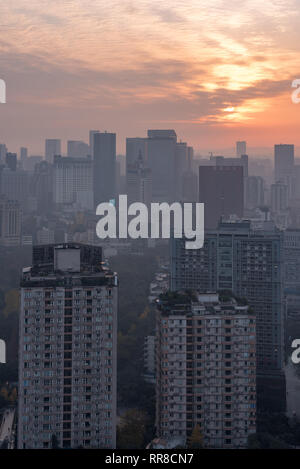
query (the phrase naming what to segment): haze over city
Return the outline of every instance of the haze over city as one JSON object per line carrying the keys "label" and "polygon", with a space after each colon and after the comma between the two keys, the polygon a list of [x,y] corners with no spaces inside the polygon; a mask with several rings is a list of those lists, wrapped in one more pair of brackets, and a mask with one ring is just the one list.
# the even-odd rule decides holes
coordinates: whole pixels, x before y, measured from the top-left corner
{"label": "haze over city", "polygon": [[14,152],[22,145],[26,145],[32,154],[42,154],[44,138],[86,139],[87,129],[94,128],[116,132],[118,136],[117,151],[125,153],[125,136],[144,136],[146,128],[173,128],[200,153],[229,149],[237,139],[246,139],[253,153],[265,155],[273,145],[275,134],[279,142],[299,145],[300,106],[291,102],[291,82],[300,75],[299,38],[299,9],[297,0],[263,1],[226,1],[221,0],[199,1],[167,0],[163,6],[159,0],[113,0],[109,2],[85,0],[57,1],[14,0],[13,4],[3,2],[0,7],[2,37],[0,43],[0,76],[7,83],[7,104],[1,107],[0,122],[3,139]]}

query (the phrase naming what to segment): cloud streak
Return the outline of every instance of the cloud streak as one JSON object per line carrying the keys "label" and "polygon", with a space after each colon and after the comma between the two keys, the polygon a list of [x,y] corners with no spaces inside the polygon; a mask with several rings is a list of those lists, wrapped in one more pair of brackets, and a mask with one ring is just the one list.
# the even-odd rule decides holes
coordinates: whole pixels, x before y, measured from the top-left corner
{"label": "cloud streak", "polygon": [[[45,135],[48,114],[51,131],[58,134],[62,128],[68,129],[68,120],[77,133],[82,124],[81,113],[90,115],[86,122],[93,129],[97,121],[104,125],[105,120],[112,129],[122,129],[125,135],[149,120],[162,122],[184,123],[184,130],[189,136],[188,125],[241,125],[247,121],[251,122],[260,115],[271,116],[279,97],[287,97],[280,117],[274,111],[272,119],[277,126],[291,110],[288,101],[291,80],[297,77],[300,66],[300,59],[298,54],[300,14],[296,0],[245,0],[241,1],[207,0],[167,0],[163,5],[157,0],[110,0],[109,8],[104,0],[32,1],[15,0],[13,4],[0,5],[0,17],[5,19],[3,26],[7,32],[0,42],[1,77],[7,81],[10,99],[6,112],[10,115],[15,114],[15,125],[21,126],[22,106],[26,106],[27,113],[32,117],[25,125],[30,135],[29,125],[36,125],[37,136]],[[0,139],[11,139],[10,122],[0,115],[0,121],[3,134]],[[56,109],[65,121],[56,129],[52,121]],[[41,129],[40,115],[45,112],[45,120]],[[126,111],[130,116],[130,122],[122,120]],[[227,108],[235,108],[231,113],[223,110]],[[78,114],[78,123],[74,119],[74,112]],[[38,123],[34,116],[39,116]],[[293,116],[297,118],[293,108]]]}

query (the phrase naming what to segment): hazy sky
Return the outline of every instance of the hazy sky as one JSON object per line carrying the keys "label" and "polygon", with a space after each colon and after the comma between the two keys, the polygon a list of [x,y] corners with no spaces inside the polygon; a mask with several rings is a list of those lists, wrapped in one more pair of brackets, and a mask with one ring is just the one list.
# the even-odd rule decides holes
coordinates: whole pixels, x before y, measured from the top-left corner
{"label": "hazy sky", "polygon": [[13,152],[22,144],[29,147],[30,153],[38,154],[42,151],[44,138],[81,139],[87,140],[89,128],[117,132],[119,151],[124,151],[125,136],[145,136],[147,128],[174,128],[179,136],[197,149],[216,149],[232,146],[237,139],[246,139],[252,147],[271,146],[275,143],[293,143],[300,145],[300,104],[296,105],[291,102],[291,80],[300,77],[300,0],[146,0],[13,0],[0,3],[0,78],[5,79],[7,86],[7,104],[0,104],[0,142],[6,142]]}

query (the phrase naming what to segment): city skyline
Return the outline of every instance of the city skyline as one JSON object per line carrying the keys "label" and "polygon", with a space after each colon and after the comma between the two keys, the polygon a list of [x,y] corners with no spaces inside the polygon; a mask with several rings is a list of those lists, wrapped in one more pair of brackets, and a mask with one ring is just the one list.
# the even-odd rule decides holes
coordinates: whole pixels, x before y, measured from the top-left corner
{"label": "city skyline", "polygon": [[[143,464],[150,454],[150,463],[190,463],[199,449],[300,449],[300,249],[300,9],[300,0],[164,0],[65,0],[17,0],[0,5],[0,266],[0,449],[102,449],[105,463]],[[146,450],[138,456],[118,456],[113,450]]]}
{"label": "city skyline", "polygon": [[247,140],[250,147],[272,147],[275,133],[279,142],[300,145],[297,127],[300,122],[300,107],[292,103],[292,81],[298,77],[299,59],[297,48],[299,36],[298,26],[300,13],[295,0],[231,2],[227,4],[221,0],[199,4],[194,0],[184,3],[178,0],[166,3],[163,8],[157,0],[112,1],[107,9],[102,1],[41,2],[17,0],[13,5],[4,4],[0,8],[5,39],[0,42],[1,76],[7,84],[7,103],[1,107],[2,140],[15,150],[23,145],[29,147],[32,154],[41,154],[43,141],[47,138],[86,140],[86,127],[116,132],[119,137],[117,151],[124,153],[125,137],[143,136],[146,128],[173,128],[198,151],[216,150],[231,146],[235,140]]}

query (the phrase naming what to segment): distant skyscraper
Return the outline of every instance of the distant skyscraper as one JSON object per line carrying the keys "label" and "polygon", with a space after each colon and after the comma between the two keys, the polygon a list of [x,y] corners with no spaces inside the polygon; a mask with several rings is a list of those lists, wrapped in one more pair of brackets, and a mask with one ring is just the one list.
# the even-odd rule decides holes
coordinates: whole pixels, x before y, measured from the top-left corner
{"label": "distant skyscraper", "polygon": [[194,172],[190,171],[188,171],[183,174],[183,190],[182,201],[185,202],[197,202],[198,200],[198,180],[197,176]]}
{"label": "distant skyscraper", "polygon": [[175,155],[177,139],[177,136],[174,130],[148,130],[148,165],[152,173],[152,188],[153,200],[159,202],[173,202],[176,198],[175,175]]}
{"label": "distant skyscraper", "polygon": [[[285,268],[284,283],[285,288],[294,293],[298,296],[300,295],[300,230],[291,228],[284,231],[284,264]],[[299,308],[297,311],[297,315],[299,315]]]}
{"label": "distant skyscraper", "polygon": [[94,169],[93,173],[94,177],[94,202],[96,206],[102,202],[108,202],[116,197],[116,188],[115,184],[116,170],[116,133],[100,132],[94,134],[94,159],[93,161]]}
{"label": "distant skyscraper", "polygon": [[289,183],[289,179],[293,176],[294,160],[294,145],[283,144],[279,144],[274,146],[274,157],[275,183],[281,180],[282,182]]}
{"label": "distant skyscraper", "polygon": [[5,161],[8,168],[12,171],[16,171],[17,167],[17,154],[15,153],[11,153],[9,151],[6,155],[6,159]]}
{"label": "distant skyscraper", "polygon": [[7,150],[7,148],[5,144],[0,144],[0,164],[4,164],[5,162]]}
{"label": "distant skyscraper", "polygon": [[246,141],[237,141],[236,144],[236,156],[239,158],[243,155],[247,154],[247,150],[246,145],[247,147]]}
{"label": "distant skyscraper", "polygon": [[28,149],[24,147],[21,147],[20,150],[20,160],[22,168],[22,169],[26,169],[26,163],[28,156]]}
{"label": "distant skyscraper", "polygon": [[199,166],[199,202],[204,203],[205,217],[205,225],[206,229],[216,228],[221,217],[223,216],[236,215],[239,217],[243,217],[244,199],[244,187],[243,168],[240,166]]}
{"label": "distant skyscraper", "polygon": [[214,165],[219,166],[242,166],[243,168],[243,174],[244,178],[248,176],[248,155],[243,153],[240,157],[236,157],[236,158],[220,156],[212,156],[211,155],[210,160]]}
{"label": "distant skyscraper", "polygon": [[33,248],[33,266],[24,269],[21,281],[21,299],[19,339],[18,447],[30,449],[51,448],[53,435],[61,448],[116,448],[116,377],[118,280],[116,274],[101,268],[101,248],[71,243],[58,245],[38,246]]}
{"label": "distant skyscraper", "polygon": [[[35,166],[40,163],[45,161],[45,160],[42,155],[31,155],[25,160],[23,169],[27,170],[25,171],[34,172],[35,170]],[[53,160],[52,162],[51,164],[53,164]],[[47,163],[49,164],[51,163]]]}
{"label": "distant skyscraper", "polygon": [[281,181],[279,181],[276,183],[271,185],[271,208],[273,213],[278,213],[286,211],[288,206],[288,185]]}
{"label": "distant skyscraper", "polygon": [[89,135],[89,140],[90,154],[93,159],[94,157],[94,135],[95,133],[99,133],[99,130],[90,130]]}
{"label": "distant skyscraper", "polygon": [[264,181],[262,177],[256,176],[249,176],[246,180],[246,200],[245,204],[246,208],[251,210],[264,205]]}
{"label": "distant skyscraper", "polygon": [[43,228],[37,231],[37,241],[38,245],[43,245],[54,244],[54,231],[45,227],[43,227]]}
{"label": "distant skyscraper", "polygon": [[8,200],[3,194],[0,198],[0,245],[8,247],[20,245],[21,239],[21,210],[19,202],[15,200]]}
{"label": "distant skyscraper", "polygon": [[257,367],[259,379],[260,406],[285,411],[285,391],[284,376],[282,372],[284,357],[284,339],[283,326],[284,322],[282,234],[279,230],[267,231],[253,231],[249,221],[232,223],[221,223],[217,230],[205,232],[204,249],[194,250],[185,249],[185,243],[183,239],[173,239],[171,243],[172,248],[171,259],[171,287],[173,291],[190,289],[204,292],[226,290],[231,291],[240,298],[246,298],[256,314],[257,346]]}
{"label": "distant skyscraper", "polygon": [[93,167],[91,158],[73,158],[57,156],[54,157],[53,180],[53,195],[55,204],[67,206],[82,209],[92,210],[94,205],[93,202]]}
{"label": "distant skyscraper", "polygon": [[147,138],[127,138],[126,141],[126,167],[133,165],[141,158],[142,158],[143,163],[146,167],[147,163]]}
{"label": "distant skyscraper", "polygon": [[194,152],[193,147],[187,147],[187,168],[183,174],[182,179],[182,202],[198,202],[198,174],[199,173],[195,174],[194,169]]}
{"label": "distant skyscraper", "polygon": [[46,161],[52,164],[53,163],[53,159],[55,155],[61,155],[61,141],[58,139],[46,139],[45,144],[45,157]]}
{"label": "distant skyscraper", "polygon": [[33,176],[33,189],[37,202],[37,210],[39,214],[48,215],[51,211],[53,207],[53,165],[43,160],[35,165],[35,170]]}
{"label": "distant skyscraper", "polygon": [[143,161],[142,154],[140,154],[139,160],[132,164],[127,167],[127,187],[128,203],[141,202],[149,206],[151,202],[152,198],[152,182],[151,171],[149,168],[145,168]]}
{"label": "distant skyscraper", "polygon": [[8,200],[12,200],[17,201],[21,204],[22,208],[26,207],[27,201],[29,194],[30,182],[29,175],[26,171],[17,169],[16,171],[6,168],[1,171],[1,183],[0,185],[2,194],[5,195]]}
{"label": "distant skyscraper", "polygon": [[183,178],[184,174],[188,171],[189,164],[188,157],[188,150],[187,143],[183,142],[177,142],[175,149],[175,184],[176,194],[175,196],[177,201],[183,201]]}
{"label": "distant skyscraper", "polygon": [[82,141],[72,140],[71,140],[67,142],[67,149],[68,157],[77,158],[83,158],[87,157],[90,153],[90,149],[88,144]]}
{"label": "distant skyscraper", "polygon": [[194,155],[194,151],[193,147],[190,147],[189,145],[188,150],[188,171],[193,171]]}
{"label": "distant skyscraper", "polygon": [[179,293],[162,297],[157,304],[156,342],[157,346],[156,359],[157,364],[156,377],[156,425],[158,436],[168,441],[173,440],[185,446],[197,424],[203,437],[204,446],[208,448],[247,448],[248,436],[256,431],[256,380],[255,341],[256,337],[255,316],[246,305],[241,306],[233,299],[219,299],[218,294],[187,294]]}

